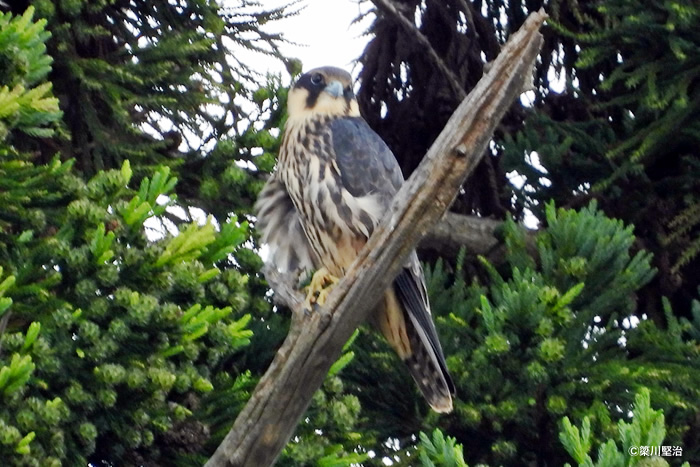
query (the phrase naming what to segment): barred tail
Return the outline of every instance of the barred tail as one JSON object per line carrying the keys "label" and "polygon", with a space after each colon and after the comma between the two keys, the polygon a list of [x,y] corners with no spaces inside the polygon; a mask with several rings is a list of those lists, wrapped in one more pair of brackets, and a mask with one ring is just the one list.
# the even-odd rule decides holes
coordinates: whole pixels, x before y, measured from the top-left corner
{"label": "barred tail", "polygon": [[454,391],[454,386],[441,358],[437,356],[432,348],[426,344],[425,337],[421,335],[421,330],[415,328],[411,323],[407,323],[407,334],[410,342],[412,354],[404,360],[410,373],[427,402],[438,413],[450,413],[453,408],[452,395]]}
{"label": "barred tail", "polygon": [[402,300],[403,296],[398,286],[387,291],[384,298],[373,317],[376,325],[399,356],[406,364],[410,373],[429,404],[437,412],[446,413],[452,411],[453,406],[452,397],[454,386],[448,372],[434,326],[427,309],[411,311]]}

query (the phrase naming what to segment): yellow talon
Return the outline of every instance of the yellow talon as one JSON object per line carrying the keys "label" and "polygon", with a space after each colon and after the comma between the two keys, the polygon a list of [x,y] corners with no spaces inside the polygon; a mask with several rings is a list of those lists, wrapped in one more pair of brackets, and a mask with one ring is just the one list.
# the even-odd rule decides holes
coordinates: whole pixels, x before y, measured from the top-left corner
{"label": "yellow talon", "polygon": [[306,287],[307,293],[304,303],[304,309],[311,311],[313,308],[314,304],[323,305],[333,288],[339,281],[339,279],[331,274],[325,267],[323,267],[316,271],[311,279],[310,284]]}

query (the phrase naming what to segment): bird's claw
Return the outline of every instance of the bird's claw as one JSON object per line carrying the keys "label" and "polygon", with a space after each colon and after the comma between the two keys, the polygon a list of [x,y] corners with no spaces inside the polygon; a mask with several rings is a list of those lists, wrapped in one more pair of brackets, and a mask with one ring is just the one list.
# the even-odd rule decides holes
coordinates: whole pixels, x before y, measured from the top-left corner
{"label": "bird's claw", "polygon": [[333,289],[334,286],[338,283],[339,279],[331,274],[325,267],[323,267],[315,272],[312,277],[310,283],[306,288],[307,294],[303,304],[303,308],[306,314],[310,313],[318,306],[324,305],[328,296]]}

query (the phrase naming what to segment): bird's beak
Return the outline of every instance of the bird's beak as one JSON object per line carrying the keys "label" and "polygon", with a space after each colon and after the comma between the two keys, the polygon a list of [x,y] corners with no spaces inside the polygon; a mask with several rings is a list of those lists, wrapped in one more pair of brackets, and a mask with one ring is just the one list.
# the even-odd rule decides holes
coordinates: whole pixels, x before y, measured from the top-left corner
{"label": "bird's beak", "polygon": [[342,83],[336,80],[329,82],[329,84],[325,87],[324,91],[328,93],[335,98],[342,97],[344,93],[344,89]]}

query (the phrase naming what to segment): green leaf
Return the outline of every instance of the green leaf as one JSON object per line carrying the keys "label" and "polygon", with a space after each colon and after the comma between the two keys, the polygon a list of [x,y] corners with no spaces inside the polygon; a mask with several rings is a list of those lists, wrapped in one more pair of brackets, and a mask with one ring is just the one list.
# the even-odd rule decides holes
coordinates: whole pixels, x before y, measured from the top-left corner
{"label": "green leaf", "polygon": [[336,375],[351,362],[354,357],[354,353],[351,351],[343,354],[341,356],[337,361],[332,364],[328,372],[328,376],[334,376]]}
{"label": "green leaf", "polygon": [[35,439],[36,435],[34,431],[27,434],[17,445],[15,449],[16,452],[23,455],[27,455],[31,452],[29,444]]}
{"label": "green leaf", "polygon": [[29,327],[26,333],[25,340],[22,350],[25,351],[29,349],[33,345],[37,338],[40,332],[41,328],[41,324],[38,322],[32,322]]}

